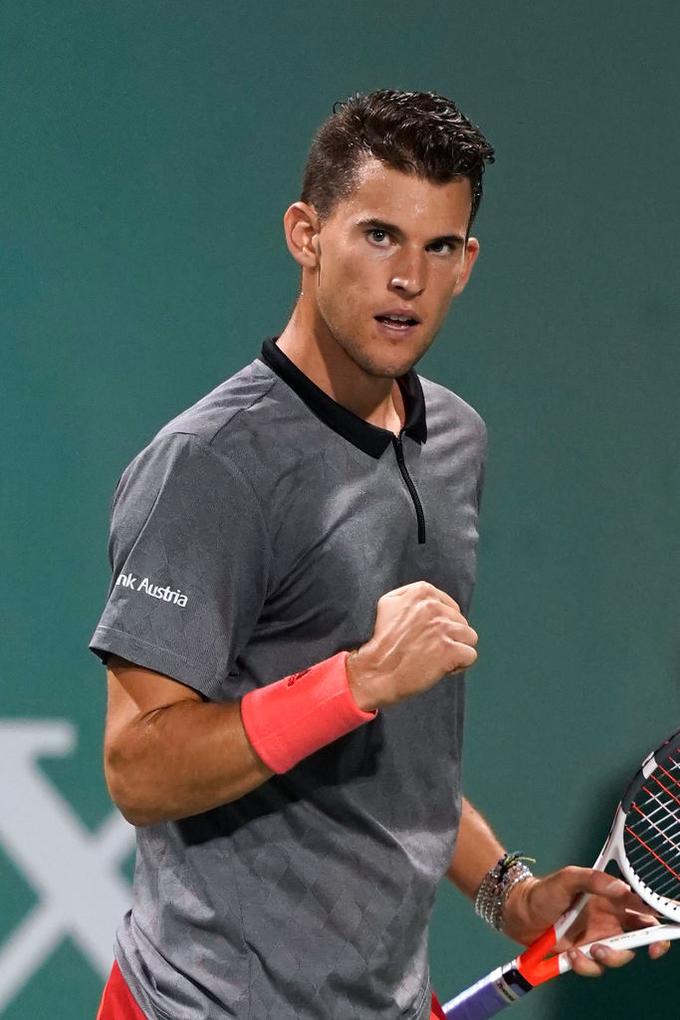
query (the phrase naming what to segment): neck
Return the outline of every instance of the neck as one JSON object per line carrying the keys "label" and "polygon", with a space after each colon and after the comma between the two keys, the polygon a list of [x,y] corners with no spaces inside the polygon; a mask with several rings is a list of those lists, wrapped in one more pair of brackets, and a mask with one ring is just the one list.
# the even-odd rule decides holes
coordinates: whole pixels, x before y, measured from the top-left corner
{"label": "neck", "polygon": [[373,376],[361,369],[345,352],[330,334],[325,324],[301,299],[297,304],[287,325],[277,341],[277,346],[309,379],[335,401],[367,422],[398,434],[405,423],[405,411],[402,393],[396,380]]}

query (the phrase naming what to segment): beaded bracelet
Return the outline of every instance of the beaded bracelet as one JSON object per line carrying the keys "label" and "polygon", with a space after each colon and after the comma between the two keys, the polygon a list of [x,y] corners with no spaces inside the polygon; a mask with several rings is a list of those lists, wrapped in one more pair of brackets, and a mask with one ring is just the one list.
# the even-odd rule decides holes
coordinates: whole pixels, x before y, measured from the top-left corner
{"label": "beaded bracelet", "polygon": [[476,894],[474,903],[475,911],[480,917],[500,932],[503,928],[503,909],[511,889],[524,880],[533,877],[533,872],[522,862],[527,861],[535,863],[534,859],[524,856],[517,852],[504,855],[486,874]]}

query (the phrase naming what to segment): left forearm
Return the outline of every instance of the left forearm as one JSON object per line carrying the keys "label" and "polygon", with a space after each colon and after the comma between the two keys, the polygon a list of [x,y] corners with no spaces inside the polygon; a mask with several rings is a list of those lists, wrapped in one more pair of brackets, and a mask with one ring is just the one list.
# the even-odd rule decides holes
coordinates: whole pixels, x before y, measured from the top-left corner
{"label": "left forearm", "polygon": [[[503,933],[522,945],[528,946],[555,923],[560,916],[584,893],[591,895],[577,924],[558,945],[559,950],[614,936],[638,926],[646,908],[642,902],[623,882],[595,869],[566,867],[543,877],[528,876],[509,886],[503,896],[501,920]],[[467,800],[463,798],[458,840],[447,874],[457,887],[470,898],[474,899],[482,880],[506,852],[486,821]],[[608,947],[598,962],[579,953],[569,964],[574,971],[585,976],[601,975],[605,967],[619,967],[635,955],[628,950]],[[671,942],[658,942],[649,956],[659,957],[668,951]]]}
{"label": "left forearm", "polygon": [[[458,888],[473,901],[485,876],[506,853],[506,849],[500,842],[485,819],[467,800],[463,799],[458,839],[447,875]],[[522,880],[512,884],[503,895],[502,918],[503,930],[508,936],[526,945],[548,925],[536,925],[528,901],[530,889],[539,881],[528,872],[529,881]]]}
{"label": "left forearm", "polygon": [[505,849],[481,814],[473,807],[467,799],[463,798],[457,843],[447,874],[458,889],[471,899],[473,899],[485,875],[505,853]]}

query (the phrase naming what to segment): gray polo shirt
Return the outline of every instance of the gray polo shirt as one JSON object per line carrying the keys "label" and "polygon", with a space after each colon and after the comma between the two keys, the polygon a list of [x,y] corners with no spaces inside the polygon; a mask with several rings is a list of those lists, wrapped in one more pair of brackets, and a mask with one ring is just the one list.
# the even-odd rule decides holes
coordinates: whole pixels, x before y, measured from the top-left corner
{"label": "gray polo shirt", "polygon": [[[423,578],[450,594],[467,614],[474,581],[479,503],[486,431],[478,414],[452,392],[411,372],[400,380],[408,418],[400,436],[365,422],[329,398],[293,365],[271,338],[258,358],[166,425],[124,471],[114,496],[109,552],[113,573],[108,599],[89,646],[105,661],[109,652],[176,679],[215,702],[228,702],[370,638],[378,598],[387,591]],[[459,818],[464,679],[449,676],[428,692],[381,711],[376,719],[313,754],[291,770],[233,802],[181,821],[138,827],[133,906],[117,933],[115,953],[124,976],[147,1017],[168,1020],[424,1020],[429,1017],[428,926],[436,888],[451,859]]]}

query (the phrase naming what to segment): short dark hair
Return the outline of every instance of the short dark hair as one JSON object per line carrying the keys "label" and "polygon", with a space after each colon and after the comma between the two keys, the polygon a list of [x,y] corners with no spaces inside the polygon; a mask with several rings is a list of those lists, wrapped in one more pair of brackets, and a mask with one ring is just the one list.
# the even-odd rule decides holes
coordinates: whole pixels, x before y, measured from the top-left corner
{"label": "short dark hair", "polygon": [[368,157],[377,158],[389,167],[443,184],[466,176],[470,180],[472,191],[471,213],[468,230],[474,219],[482,197],[482,178],[486,163],[494,162],[494,151],[479,129],[458,108],[452,100],[433,92],[411,92],[384,89],[365,94],[358,93],[342,102],[335,102],[332,114],[318,129],[313,139],[304,169],[301,200],[314,206],[321,220],[327,219],[340,201],[350,196],[355,187],[359,169]]}

